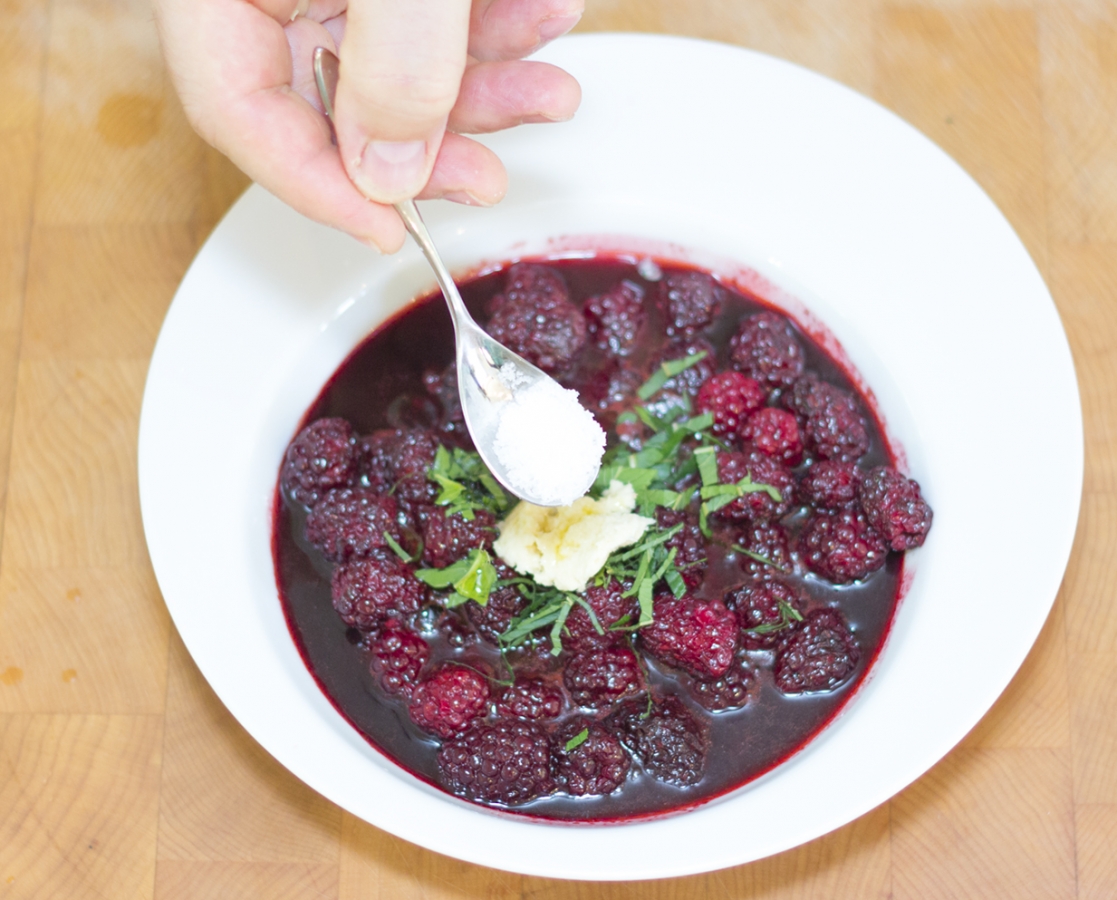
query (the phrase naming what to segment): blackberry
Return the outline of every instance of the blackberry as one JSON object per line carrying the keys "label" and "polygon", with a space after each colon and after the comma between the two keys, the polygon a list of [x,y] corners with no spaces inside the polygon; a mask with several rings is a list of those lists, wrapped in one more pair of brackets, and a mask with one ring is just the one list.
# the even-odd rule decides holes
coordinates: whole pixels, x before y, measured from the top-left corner
{"label": "blackberry", "polygon": [[490,549],[496,536],[496,520],[493,514],[484,509],[475,510],[473,520],[467,519],[460,511],[449,515],[445,507],[433,506],[423,506],[417,513],[423,540],[423,561],[430,567],[443,568],[469,555],[472,550],[478,548]]}
{"label": "blackberry", "polygon": [[775,500],[766,490],[758,490],[744,494],[717,511],[718,517],[734,520],[748,519],[761,520],[780,518],[788,513],[794,504],[794,477],[789,469],[751,447],[746,447],[745,452],[717,452],[717,461],[719,480],[722,484],[736,484],[748,475],[754,484],[768,486],[775,489],[781,499]]}
{"label": "blackberry", "polygon": [[380,492],[387,493],[393,488],[392,462],[391,454],[397,435],[395,429],[381,429],[363,437],[358,441],[357,450],[358,470],[362,484]]}
{"label": "blackberry", "polygon": [[[553,744],[553,765],[557,784],[565,792],[574,796],[601,795],[612,793],[624,784],[631,766],[629,757],[617,738],[599,723],[584,717],[576,717],[567,722],[556,732]],[[584,731],[587,736],[574,747],[567,750],[567,745]]]}
{"label": "blackberry", "polygon": [[724,300],[724,290],[709,274],[693,271],[676,271],[667,273],[661,283],[666,296],[668,321],[667,335],[689,335],[711,324],[720,311]]}
{"label": "blackberry", "polygon": [[298,503],[311,507],[327,490],[347,485],[357,472],[356,438],[349,422],[340,418],[318,419],[302,430],[287,448],[281,474],[281,486],[284,493]]}
{"label": "blackberry", "polygon": [[734,610],[741,631],[740,638],[743,647],[750,650],[774,648],[801,619],[807,608],[805,596],[789,583],[781,579],[772,579],[754,582],[727,592],[725,599],[726,605]]}
{"label": "blackberry", "polygon": [[444,786],[454,793],[472,800],[514,806],[555,791],[555,784],[551,769],[551,748],[546,733],[533,722],[500,720],[494,723],[478,725],[466,733],[443,744],[438,756],[439,769]]}
{"label": "blackberry", "polygon": [[621,357],[629,355],[633,351],[637,338],[646,319],[643,288],[636,283],[625,280],[605,293],[591,297],[584,303],[584,313],[587,319],[589,332],[598,347],[611,355]]}
{"label": "blackberry", "polygon": [[627,701],[606,720],[606,725],[641,763],[645,771],[656,779],[679,786],[698,784],[704,774],[708,745],[708,731],[676,697],[670,696],[653,706],[649,714],[647,703],[642,700]]}
{"label": "blackberry", "polygon": [[630,648],[618,646],[613,646],[574,655],[563,670],[563,681],[575,704],[581,707],[595,709],[607,709],[617,701],[644,691],[644,681],[638,660]]}
{"label": "blackberry", "polygon": [[579,603],[573,606],[566,620],[562,641],[564,650],[574,653],[605,647],[617,641],[619,633],[609,629],[627,615],[632,621],[639,611],[635,597],[622,597],[626,587],[615,580],[610,579],[605,585],[591,586],[585,590],[583,598],[592,609],[603,634],[597,631],[587,611]]}
{"label": "blackberry", "polygon": [[517,678],[513,684],[503,689],[496,699],[496,713],[501,718],[552,719],[559,715],[564,705],[564,695],[560,686],[551,681],[534,678]]}
{"label": "blackberry", "polygon": [[788,411],[772,407],[765,407],[750,415],[741,432],[742,438],[756,447],[759,451],[785,465],[794,466],[800,462],[803,454],[803,443],[796,417]]}
{"label": "blackberry", "polygon": [[799,416],[803,423],[804,443],[807,449],[820,458],[847,462],[854,462],[867,451],[870,442],[868,432],[853,395],[843,389],[822,380],[811,373],[798,380],[784,398],[785,405]]}
{"label": "blackberry", "polygon": [[770,389],[784,388],[792,384],[803,372],[805,358],[803,349],[790,324],[784,317],[772,312],[760,312],[743,321],[730,343],[730,356],[734,368],[755,379]]}
{"label": "blackberry", "polygon": [[430,657],[430,646],[418,635],[405,628],[395,620],[390,620],[370,642],[371,656],[370,671],[378,677],[381,685],[388,694],[409,696],[419,680],[421,670]]}
{"label": "blackberry", "polygon": [[817,511],[807,520],[798,537],[798,545],[804,564],[813,572],[834,583],[843,584],[862,579],[884,566],[888,550],[885,541],[869,524],[861,510],[847,508],[836,511]]}
{"label": "blackberry", "polygon": [[466,603],[461,608],[478,633],[491,644],[499,644],[499,636],[507,630],[513,621],[526,607],[528,602],[515,586],[498,587],[490,593],[487,604],[483,606],[473,602]]}
{"label": "blackberry", "polygon": [[412,510],[421,505],[433,503],[439,492],[438,486],[427,478],[427,473],[433,464],[440,440],[431,430],[421,428],[397,429],[395,439],[391,446],[392,456],[390,472],[395,495],[405,509]]}
{"label": "blackberry", "polygon": [[492,337],[547,372],[552,373],[565,368],[582,348],[586,341],[587,326],[582,312],[571,303],[567,289],[561,275],[546,266],[518,263],[508,269],[504,292],[493,297],[490,303],[490,317],[485,329]]}
{"label": "blackberry", "polygon": [[777,652],[774,671],[776,687],[784,693],[795,694],[816,691],[828,691],[838,686],[852,673],[859,659],[860,651],[843,617],[837,610],[827,608],[814,610],[806,616],[804,622],[786,637]]}
{"label": "blackberry", "polygon": [[711,431],[720,437],[736,440],[748,417],[765,405],[766,394],[759,382],[733,370],[711,375],[700,387],[695,398],[695,405],[698,413],[711,413],[714,419]]}
{"label": "blackberry", "polygon": [[473,669],[447,663],[420,681],[412,693],[409,709],[412,720],[418,727],[443,739],[448,739],[462,732],[478,717],[482,717],[487,713],[490,700],[490,692],[486,678]]}
{"label": "blackberry", "polygon": [[391,552],[377,551],[367,558],[352,560],[336,567],[331,578],[331,592],[333,607],[348,626],[370,632],[389,616],[406,617],[418,611],[426,596],[426,586],[414,576],[413,569]]}
{"label": "blackberry", "polygon": [[724,674],[732,663],[737,647],[737,623],[733,614],[720,600],[706,601],[687,596],[678,599],[669,593],[654,598],[654,621],[639,631],[641,645],[655,658],[699,677],[716,677]]}
{"label": "blackberry", "polygon": [[736,544],[749,553],[739,553],[739,563],[744,572],[755,577],[768,577],[778,572],[789,572],[795,567],[790,548],[790,540],[787,529],[778,522],[761,520],[747,523],[737,534]]}
{"label": "blackberry", "polygon": [[918,483],[906,477],[893,468],[882,466],[871,469],[865,475],[859,489],[861,506],[869,523],[884,539],[893,550],[902,551],[922,546],[932,522],[932,510],[922,497]]}
{"label": "blackberry", "polygon": [[669,551],[675,549],[676,553],[674,564],[679,571],[687,587],[693,590],[703,581],[708,561],[707,546],[696,516],[692,513],[681,510],[672,510],[665,507],[657,507],[655,512],[657,524],[660,530],[668,530],[679,524],[683,524],[683,529],[666,541],[663,546]]}
{"label": "blackberry", "polygon": [[652,372],[656,371],[663,363],[681,360],[701,354],[706,354],[699,361],[677,374],[667,378],[659,392],[645,405],[654,415],[669,419],[677,418],[681,410],[691,410],[693,400],[700,388],[716,371],[716,350],[710,342],[700,336],[687,340],[681,340],[667,345],[653,361]]}
{"label": "blackberry", "polygon": [[759,695],[760,683],[758,675],[745,658],[738,654],[730,668],[721,676],[703,679],[690,679],[689,687],[692,698],[701,706],[711,712],[721,712],[745,707]]}
{"label": "blackberry", "polygon": [[828,460],[818,460],[810,465],[800,481],[798,494],[801,501],[812,505],[817,508],[835,510],[856,504],[862,477],[862,472],[855,464]]}
{"label": "blackberry", "polygon": [[397,519],[398,506],[394,498],[363,487],[330,489],[313,507],[306,518],[305,531],[306,540],[319,549],[328,560],[338,563],[369,556],[373,550],[388,547],[385,533],[397,541],[400,537]]}
{"label": "blackberry", "polygon": [[429,370],[423,374],[423,385],[428,394],[435,402],[439,408],[438,425],[440,431],[456,440],[466,439],[468,434],[464,421],[464,415],[461,405],[457,375],[456,364],[452,362],[440,371]]}

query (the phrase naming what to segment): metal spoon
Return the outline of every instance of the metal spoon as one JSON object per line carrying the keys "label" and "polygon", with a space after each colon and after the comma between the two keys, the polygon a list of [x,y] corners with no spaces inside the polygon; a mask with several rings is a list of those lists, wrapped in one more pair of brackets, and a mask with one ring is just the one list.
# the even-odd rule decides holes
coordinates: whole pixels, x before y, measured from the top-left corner
{"label": "metal spoon", "polygon": [[[450,274],[445,266],[413,201],[409,199],[393,205],[408,231],[419,246],[431,267],[449,308],[455,330],[457,379],[465,423],[480,456],[497,480],[516,496],[540,506],[553,505],[553,501],[532,495],[532,485],[516,485],[510,481],[508,472],[495,451],[495,441],[499,419],[499,407],[513,400],[512,383],[517,392],[526,390],[541,381],[552,381],[549,375],[487,335],[470,315]],[[333,101],[339,76],[339,61],[337,56],[325,48],[319,47],[314,50],[313,67],[317,87],[326,115],[332,126],[334,117]],[[508,364],[515,368],[513,373],[506,369],[504,378],[499,371]],[[592,485],[594,478],[590,478],[583,491]]]}

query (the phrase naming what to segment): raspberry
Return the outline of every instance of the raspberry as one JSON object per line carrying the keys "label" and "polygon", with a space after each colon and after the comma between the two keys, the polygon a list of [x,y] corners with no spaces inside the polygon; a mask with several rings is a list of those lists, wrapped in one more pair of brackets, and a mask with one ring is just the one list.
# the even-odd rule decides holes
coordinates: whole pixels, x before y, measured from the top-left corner
{"label": "raspberry", "polygon": [[[466,603],[461,607],[470,621],[484,639],[494,644],[498,644],[500,635],[507,631],[514,618],[520,614],[527,605],[527,601],[515,586],[504,586],[491,592],[487,604],[483,606],[474,602]],[[502,565],[497,565],[499,578],[509,577],[502,572]]]}
{"label": "raspberry", "polygon": [[575,604],[568,615],[562,637],[563,648],[573,653],[602,648],[614,643],[618,638],[618,632],[610,631],[610,627],[627,615],[634,621],[638,611],[637,602],[634,597],[622,597],[626,587],[613,579],[601,586],[591,586],[584,591],[584,600],[593,610],[603,634],[597,631],[587,611],[579,604]]}
{"label": "raspberry", "polygon": [[558,716],[564,706],[564,697],[561,687],[554,683],[540,679],[525,678],[518,679],[498,695],[496,702],[497,715],[504,718],[543,719],[552,719]]}
{"label": "raspberry", "polygon": [[329,489],[347,485],[356,473],[356,439],[349,421],[339,418],[320,419],[303,429],[287,448],[281,475],[282,490],[295,501],[310,507]]}
{"label": "raspberry", "polygon": [[335,568],[331,580],[331,591],[333,606],[347,626],[370,632],[388,616],[406,616],[418,611],[426,596],[426,586],[415,577],[412,568],[390,552],[378,551],[368,558],[352,560]]}
{"label": "raspberry", "polygon": [[759,451],[785,465],[794,466],[800,462],[803,452],[803,445],[796,417],[788,411],[772,407],[765,407],[752,414],[748,419],[741,431],[742,438],[752,443]]}
{"label": "raspberry", "polygon": [[788,533],[785,527],[777,522],[765,521],[755,521],[746,524],[737,536],[737,544],[750,553],[740,553],[739,562],[745,572],[756,577],[766,577],[772,575],[774,571],[790,571],[793,567]]}
{"label": "raspberry", "polygon": [[605,293],[591,297],[585,302],[584,309],[589,331],[599,348],[615,356],[627,356],[633,351],[638,334],[646,319],[646,312],[643,304],[644,292],[640,286],[630,281],[624,281]]}
{"label": "raspberry", "polygon": [[683,529],[666,541],[663,546],[669,551],[675,548],[676,554],[674,562],[688,588],[695,589],[703,580],[707,566],[707,546],[695,515],[681,510],[672,510],[665,507],[657,507],[656,512],[657,525],[661,531],[669,530],[679,524],[683,524]]}
{"label": "raspberry", "polygon": [[420,672],[430,656],[430,647],[420,636],[408,630],[394,620],[390,620],[371,643],[372,656],[370,666],[371,672],[378,677],[383,688],[387,693],[410,696],[419,679]]}
{"label": "raspberry", "polygon": [[893,468],[881,466],[872,469],[864,476],[859,493],[862,508],[869,523],[884,539],[893,550],[901,551],[921,546],[932,524],[932,512],[929,506],[923,499],[917,482],[907,478]]}
{"label": "raspberry", "polygon": [[804,366],[804,351],[790,324],[784,317],[772,312],[760,312],[743,321],[730,343],[730,355],[734,368],[755,379],[771,389],[786,387],[792,384],[802,373]]}
{"label": "raspberry", "polygon": [[716,512],[720,517],[733,520],[748,519],[768,519],[779,518],[787,514],[794,502],[794,478],[790,470],[751,447],[742,452],[717,452],[718,480],[723,484],[736,484],[748,475],[754,484],[765,485],[775,489],[781,498],[777,501],[765,490],[752,491],[734,500]]}
{"label": "raspberry", "polygon": [[841,614],[836,609],[817,609],[808,614],[804,622],[787,637],[777,652],[775,664],[775,684],[783,693],[797,693],[830,690],[839,685],[855,668],[859,658],[859,649]]}
{"label": "raspberry", "polygon": [[803,527],[799,535],[798,542],[804,563],[810,570],[832,582],[840,584],[862,579],[884,566],[888,550],[884,540],[869,524],[864,514],[858,510],[847,509],[830,512],[820,511],[813,514]]}
{"label": "raspberry", "polygon": [[765,391],[757,381],[733,370],[729,370],[712,376],[701,385],[695,399],[696,410],[701,413],[712,413],[714,420],[711,431],[720,437],[736,438],[747,418],[765,404]]}
{"label": "raspberry", "polygon": [[667,335],[688,335],[709,325],[720,312],[725,292],[710,275],[693,271],[676,271],[667,274],[662,283],[666,294],[668,319]]}
{"label": "raspberry", "polygon": [[663,662],[684,670],[698,677],[714,677],[722,675],[729,669],[737,648],[737,622],[733,615],[720,600],[705,601],[686,596],[678,600],[672,594],[662,594],[654,599],[654,621],[640,631],[640,643],[650,654]]}
{"label": "raspberry", "polygon": [[576,705],[594,709],[606,709],[619,700],[644,691],[643,677],[635,654],[627,647],[613,646],[574,655],[567,664],[563,674],[564,683]]}
{"label": "raspberry", "polygon": [[482,675],[472,669],[448,663],[420,681],[413,691],[409,710],[412,719],[419,728],[446,739],[462,732],[478,717],[482,717],[487,713],[490,699],[490,693],[487,681]]}
{"label": "raspberry", "polygon": [[849,462],[855,461],[867,451],[869,444],[869,436],[855,400],[849,392],[819,379],[814,374],[808,374],[797,381],[783,402],[803,420],[804,442],[806,447],[821,458]]}
{"label": "raspberry", "polygon": [[551,770],[550,743],[545,732],[533,722],[500,720],[492,724],[483,724],[444,744],[439,753],[438,762],[443,783],[452,792],[470,799],[513,806],[553,792],[556,787]]}
{"label": "raspberry", "polygon": [[707,730],[676,697],[670,696],[661,702],[655,704],[649,715],[647,704],[641,700],[630,701],[624,704],[606,720],[606,724],[641,763],[645,771],[657,779],[680,786],[692,785],[700,781],[704,773],[708,742]]}
{"label": "raspberry", "polygon": [[801,619],[806,609],[806,600],[803,594],[788,582],[780,579],[771,579],[752,583],[728,592],[725,597],[726,605],[734,610],[741,632],[740,637],[743,647],[750,650],[771,648],[777,645]]}
{"label": "raspberry", "polygon": [[727,672],[720,676],[706,679],[692,679],[689,684],[691,695],[699,705],[712,712],[743,708],[758,696],[760,689],[760,682],[756,672],[741,655],[738,655]]}
{"label": "raspberry", "polygon": [[335,563],[368,556],[374,549],[387,547],[385,532],[398,541],[400,537],[396,518],[398,509],[395,499],[366,488],[347,488],[330,489],[314,506],[306,518],[305,535],[307,541],[317,547],[327,559]]}
{"label": "raspberry", "polygon": [[818,460],[810,465],[800,482],[798,491],[800,500],[813,505],[817,508],[835,510],[855,504],[858,499],[858,491],[862,477],[862,472],[855,464],[824,460]]}
{"label": "raspberry", "polygon": [[444,507],[426,506],[417,511],[424,544],[423,561],[433,568],[443,568],[466,556],[474,549],[481,547],[489,550],[496,536],[494,515],[485,510],[476,510],[473,519],[469,521],[460,511],[449,515]]}
{"label": "raspberry", "polygon": [[[625,781],[631,765],[629,757],[617,738],[601,725],[588,718],[577,717],[565,723],[556,733],[553,748],[553,757],[556,780],[562,790],[574,796],[605,795],[617,790]],[[588,734],[574,749],[566,749],[568,743],[584,731]]]}
{"label": "raspberry", "polygon": [[492,298],[490,309],[491,314],[486,329],[492,337],[547,372],[555,372],[565,367],[582,348],[586,340],[586,322],[582,312],[573,305],[561,276],[552,269],[538,265],[519,263],[509,268],[504,292]]}

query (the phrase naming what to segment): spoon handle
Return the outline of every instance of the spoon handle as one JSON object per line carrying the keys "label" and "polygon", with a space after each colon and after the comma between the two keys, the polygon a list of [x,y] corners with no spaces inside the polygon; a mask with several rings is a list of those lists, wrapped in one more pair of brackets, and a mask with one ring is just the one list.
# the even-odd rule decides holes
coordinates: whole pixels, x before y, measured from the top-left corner
{"label": "spoon handle", "polygon": [[431,238],[428,230],[413,200],[409,199],[394,204],[394,208],[400,216],[407,230],[418,245],[431,267],[441,290],[450,307],[455,323],[464,322],[474,324],[472,317],[468,311],[451,275],[445,266]]}

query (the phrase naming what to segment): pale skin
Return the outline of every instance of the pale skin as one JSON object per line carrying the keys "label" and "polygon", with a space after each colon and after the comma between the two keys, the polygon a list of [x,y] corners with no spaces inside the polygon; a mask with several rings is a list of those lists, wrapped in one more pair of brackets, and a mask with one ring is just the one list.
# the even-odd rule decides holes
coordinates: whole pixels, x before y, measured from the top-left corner
{"label": "pale skin", "polygon": [[[192,125],[205,140],[224,153],[248,175],[306,216],[344,231],[383,252],[394,252],[404,243],[404,226],[390,204],[409,198],[442,198],[474,205],[491,206],[503,197],[507,180],[501,161],[487,148],[463,135],[498,131],[518,124],[569,120],[580,102],[580,88],[569,74],[553,66],[522,58],[572,27],[582,13],[582,0],[319,0],[153,0],[166,61]],[[322,112],[311,69],[312,52],[320,45],[338,54],[341,62],[336,101],[337,146]]]}

